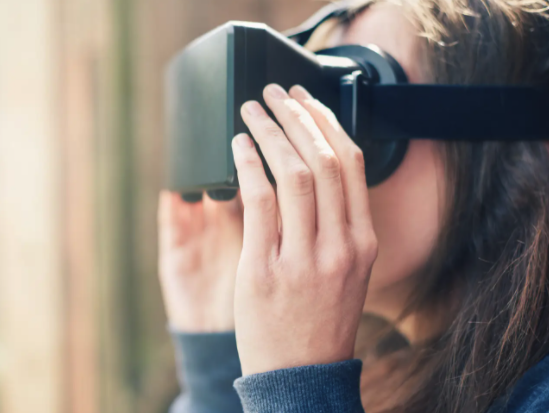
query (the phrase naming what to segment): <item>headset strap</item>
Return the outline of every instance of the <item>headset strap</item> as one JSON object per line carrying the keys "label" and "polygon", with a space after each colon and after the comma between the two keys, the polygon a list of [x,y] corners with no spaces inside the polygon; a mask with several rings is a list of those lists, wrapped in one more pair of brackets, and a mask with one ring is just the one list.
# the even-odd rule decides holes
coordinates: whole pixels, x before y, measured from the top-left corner
{"label": "headset strap", "polygon": [[[382,139],[405,139],[420,138],[437,140],[549,140],[549,88],[509,86],[427,85],[419,84],[372,85],[360,82],[355,123],[356,121],[358,136],[378,137]],[[349,9],[349,1],[340,1],[326,6],[297,28],[286,32],[287,36],[303,46],[319,26],[329,19],[346,17]]]}
{"label": "headset strap", "polygon": [[323,23],[332,18],[339,18],[344,17],[348,14],[349,6],[348,1],[340,1],[338,2],[329,4],[321,9],[301,25],[284,33],[286,36],[295,41],[302,46],[306,44],[316,29]]}
{"label": "headset strap", "polygon": [[545,88],[510,86],[463,86],[408,84],[382,85],[362,85],[357,104],[357,135],[363,137],[378,137],[382,139],[407,139],[454,140],[512,141],[521,140],[549,140],[549,89]]}

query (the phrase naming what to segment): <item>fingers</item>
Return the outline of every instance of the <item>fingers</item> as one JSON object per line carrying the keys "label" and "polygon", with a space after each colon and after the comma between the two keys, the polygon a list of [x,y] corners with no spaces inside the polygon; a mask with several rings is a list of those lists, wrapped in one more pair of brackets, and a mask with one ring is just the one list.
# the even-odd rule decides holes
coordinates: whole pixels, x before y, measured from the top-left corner
{"label": "fingers", "polygon": [[188,202],[182,199],[180,194],[167,191],[162,191],[159,198],[158,219],[160,238],[161,244],[175,246],[184,244],[190,239],[201,235],[207,227],[217,231],[222,230],[233,231],[235,227],[242,227],[242,202],[239,195],[232,200],[224,202],[217,202],[204,195],[201,202]]}
{"label": "fingers", "polygon": [[[287,248],[299,254],[311,250],[316,238],[316,223],[314,182],[312,173],[296,151],[282,130],[267,114],[258,102],[247,102],[242,109],[242,117],[259,145],[277,183],[278,205],[280,212],[284,234],[281,249]],[[248,169],[256,175],[261,175],[262,183],[261,187],[264,192],[263,184],[267,180],[258,155],[254,148],[243,146],[241,153],[253,154],[253,163],[254,169]],[[242,187],[242,193],[245,211],[248,207],[247,202],[247,195]]]}
{"label": "fingers", "polygon": [[195,235],[202,230],[204,220],[202,207],[201,203],[193,204],[183,201],[178,193],[174,193],[167,191],[161,191],[158,213],[158,221],[159,225],[160,241],[162,245],[182,245]]}
{"label": "fingers", "polygon": [[347,220],[351,226],[357,227],[360,232],[371,228],[371,220],[368,197],[363,153],[346,133],[340,125],[332,111],[320,102],[316,100],[301,86],[294,86],[290,91],[290,95],[298,101],[310,114],[321,132],[334,151],[340,162]]}
{"label": "fingers", "polygon": [[244,133],[234,138],[232,145],[235,163],[237,169],[242,199],[244,206],[244,244],[243,248],[257,259],[268,260],[271,253],[277,252],[279,244],[279,237],[277,219],[277,202],[274,190],[267,177],[261,160],[250,137]]}
{"label": "fingers", "polygon": [[189,203],[185,201],[180,197],[177,197],[176,208],[178,208],[181,214],[187,214],[187,223],[184,228],[188,233],[191,237],[201,233],[204,229],[206,222],[206,216],[204,206],[204,202],[197,202]]}
{"label": "fingers", "polygon": [[[335,116],[329,109],[313,98],[302,88],[294,87],[289,95],[277,85],[270,85],[264,92],[265,101],[282,126],[284,131],[272,120],[258,102],[249,102],[243,106],[241,115],[260,147],[277,183],[278,205],[283,232],[282,247],[289,245],[292,251],[311,251],[317,240],[343,240],[350,225],[354,233],[361,236],[372,230],[363,154],[340,126]],[[255,174],[260,174],[263,183],[267,182],[256,148],[251,147],[257,166]],[[243,189],[243,199],[246,206],[246,197]]]}
{"label": "fingers", "polygon": [[243,210],[242,203],[239,193],[235,198],[228,201],[220,201],[214,200],[205,194],[203,198],[205,217],[205,227],[225,226],[229,224],[242,221],[242,216]]}
{"label": "fingers", "polygon": [[[374,232],[364,233],[359,241],[359,231],[350,231],[347,210],[355,221],[358,210],[345,204],[356,198],[366,202],[365,195],[355,196],[351,191],[367,192],[364,173],[360,180],[356,171],[346,170],[352,147],[345,137],[328,130],[326,125],[315,121],[312,112],[286,94],[265,95],[265,100],[284,130],[272,120],[257,102],[249,102],[242,107],[243,119],[259,145],[276,181],[278,199],[267,178],[260,156],[248,135],[239,135],[233,141],[233,150],[244,206],[244,243],[235,286],[235,319],[239,354],[244,375],[302,365],[327,364],[351,358],[360,316],[362,312],[372,265],[377,255],[377,243]],[[275,250],[275,245],[279,245],[274,263],[270,254]],[[336,236],[329,240],[323,236],[333,231]],[[282,222],[282,235],[278,227],[278,212]],[[320,344],[311,353],[311,342]],[[284,351],[280,351],[280,343],[284,344]]]}
{"label": "fingers", "polygon": [[314,183],[316,202],[316,218],[319,236],[323,238],[334,239],[341,239],[341,230],[346,229],[345,207],[340,170],[340,161],[310,114],[300,103],[293,99],[278,85],[270,85],[265,89],[264,96],[265,101],[284,129],[287,138],[308,167],[312,172]]}

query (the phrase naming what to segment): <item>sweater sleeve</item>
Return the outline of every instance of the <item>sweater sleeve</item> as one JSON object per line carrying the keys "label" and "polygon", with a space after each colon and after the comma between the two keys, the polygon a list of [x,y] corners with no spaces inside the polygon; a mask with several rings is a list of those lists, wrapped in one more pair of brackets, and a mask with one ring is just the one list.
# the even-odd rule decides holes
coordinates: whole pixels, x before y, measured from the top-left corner
{"label": "sweater sleeve", "polygon": [[489,411],[491,413],[547,413],[549,410],[549,356],[546,356],[543,360],[526,372],[513,388],[509,397],[503,397],[495,403]]}
{"label": "sweater sleeve", "polygon": [[245,413],[272,413],[284,411],[286,413],[364,413],[360,396],[360,376],[363,363],[359,360],[350,360],[332,364],[307,366],[285,369],[242,377],[235,382],[235,387],[240,397]]}
{"label": "sweater sleeve", "polygon": [[180,396],[175,400],[170,409],[170,413],[242,413],[242,408],[238,396],[233,386],[234,381],[242,375],[236,344],[235,332],[219,333],[191,334],[172,331],[171,333],[176,352],[178,377],[183,390]]}

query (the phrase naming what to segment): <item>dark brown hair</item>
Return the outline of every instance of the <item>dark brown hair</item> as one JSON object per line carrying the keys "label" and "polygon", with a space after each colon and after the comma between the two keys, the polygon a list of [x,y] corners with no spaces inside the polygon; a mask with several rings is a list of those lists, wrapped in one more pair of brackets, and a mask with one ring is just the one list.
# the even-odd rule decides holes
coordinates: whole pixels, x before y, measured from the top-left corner
{"label": "dark brown hair", "polygon": [[[369,388],[363,398],[367,412],[467,413],[484,412],[497,400],[503,407],[506,396],[521,376],[549,353],[549,154],[546,144],[541,142],[485,143],[448,142],[440,145],[447,176],[449,208],[438,247],[422,276],[421,288],[410,299],[405,316],[412,313],[442,312],[447,319],[441,332],[428,341],[415,344],[404,352],[406,363],[400,359],[383,370],[384,380],[371,380],[385,389]],[[377,0],[399,5],[417,28],[425,47],[426,69],[435,83],[454,84],[516,84],[549,85],[549,34],[548,3],[544,1],[516,0]],[[371,0],[356,0],[357,10],[375,2]],[[392,358],[394,354],[380,357],[379,362]]]}

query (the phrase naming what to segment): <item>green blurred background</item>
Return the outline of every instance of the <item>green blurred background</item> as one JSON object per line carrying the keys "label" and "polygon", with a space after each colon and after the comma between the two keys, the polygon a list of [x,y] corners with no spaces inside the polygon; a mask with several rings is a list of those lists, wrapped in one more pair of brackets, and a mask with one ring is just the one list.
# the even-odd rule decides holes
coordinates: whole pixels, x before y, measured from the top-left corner
{"label": "green blurred background", "polygon": [[163,109],[163,72],[168,59],[192,39],[229,20],[264,21],[280,31],[298,24],[325,3],[311,0],[0,0],[0,413],[117,413],[164,412],[177,392],[172,348],[165,327],[165,318],[157,280],[156,211],[157,195],[162,183]]}

